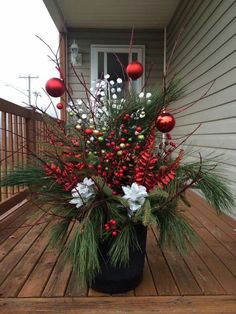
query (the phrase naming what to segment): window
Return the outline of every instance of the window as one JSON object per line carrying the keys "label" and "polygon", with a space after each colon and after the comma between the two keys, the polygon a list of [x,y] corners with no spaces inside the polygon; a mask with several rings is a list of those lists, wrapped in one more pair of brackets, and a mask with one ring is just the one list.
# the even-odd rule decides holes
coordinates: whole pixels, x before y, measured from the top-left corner
{"label": "window", "polygon": [[[96,81],[103,78],[105,74],[110,74],[110,80],[116,80],[119,76],[124,82],[128,80],[124,70],[129,62],[129,46],[118,46],[114,45],[110,46],[102,45],[91,45],[91,86],[93,87]],[[145,46],[138,46],[136,45],[132,47],[131,56],[132,61],[138,60],[140,62],[145,66],[145,59],[144,61],[145,51]],[[141,78],[136,81],[133,81],[133,86],[136,91],[140,92],[144,83],[144,74]]]}

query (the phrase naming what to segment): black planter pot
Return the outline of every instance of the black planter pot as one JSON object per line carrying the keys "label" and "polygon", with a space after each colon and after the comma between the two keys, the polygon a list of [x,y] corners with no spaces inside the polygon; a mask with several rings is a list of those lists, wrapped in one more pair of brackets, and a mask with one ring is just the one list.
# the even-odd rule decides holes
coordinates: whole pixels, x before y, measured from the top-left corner
{"label": "black planter pot", "polygon": [[141,250],[134,250],[130,249],[130,262],[127,267],[113,268],[109,263],[108,252],[109,248],[105,242],[100,245],[101,259],[100,257],[101,272],[98,274],[93,282],[91,287],[95,290],[106,293],[122,293],[135,288],[142,280],[145,257],[146,243],[147,229],[142,225],[136,225],[135,228],[136,233],[138,242]]}

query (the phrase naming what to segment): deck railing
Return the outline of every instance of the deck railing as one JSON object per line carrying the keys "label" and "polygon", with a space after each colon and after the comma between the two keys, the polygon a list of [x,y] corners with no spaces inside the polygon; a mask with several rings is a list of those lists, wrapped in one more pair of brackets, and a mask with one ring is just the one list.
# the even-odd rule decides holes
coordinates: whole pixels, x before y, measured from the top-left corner
{"label": "deck railing", "polygon": [[[27,156],[29,152],[35,152],[39,153],[43,148],[40,143],[46,141],[46,133],[45,126],[42,120],[42,115],[34,110],[36,109],[22,107],[0,98],[0,161],[1,159],[0,168],[0,180],[10,171],[17,167],[24,167],[29,161]],[[25,197],[28,188],[22,185],[11,187],[4,187],[0,189],[0,214],[8,210],[9,204],[14,206],[14,198],[18,203],[20,198]]]}

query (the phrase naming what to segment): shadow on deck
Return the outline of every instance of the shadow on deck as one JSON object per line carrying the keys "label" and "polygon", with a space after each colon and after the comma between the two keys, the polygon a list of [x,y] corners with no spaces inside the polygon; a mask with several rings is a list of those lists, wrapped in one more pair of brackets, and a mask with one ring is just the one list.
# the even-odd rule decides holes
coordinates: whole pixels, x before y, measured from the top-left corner
{"label": "shadow on deck", "polygon": [[[199,245],[191,249],[188,256],[183,256],[172,250],[161,250],[156,241],[154,233],[150,230],[148,234],[147,253],[143,281],[136,289],[125,294],[113,296],[96,292],[85,287],[78,289],[73,271],[70,265],[64,266],[62,256],[59,251],[48,246],[48,234],[51,223],[43,217],[43,213],[36,218],[28,215],[38,210],[30,202],[26,203],[14,212],[0,221],[0,313],[12,313],[16,314],[25,313],[97,313],[135,313],[139,314],[148,313],[205,313],[236,313],[236,231],[236,221],[224,215],[217,216],[213,210],[206,202],[191,192],[190,199],[192,207],[186,210],[183,214],[198,234],[200,238]],[[33,224],[38,220],[37,226]],[[70,234],[74,231],[72,226]]]}

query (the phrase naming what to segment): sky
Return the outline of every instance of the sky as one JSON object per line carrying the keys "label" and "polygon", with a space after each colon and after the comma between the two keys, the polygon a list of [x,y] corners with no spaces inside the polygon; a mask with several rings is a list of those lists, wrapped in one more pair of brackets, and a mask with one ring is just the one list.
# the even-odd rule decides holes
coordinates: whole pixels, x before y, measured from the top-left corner
{"label": "sky", "polygon": [[40,93],[41,97],[38,98],[38,106],[46,108],[49,102],[48,98],[42,88],[44,88],[46,81],[52,77],[57,77],[59,76],[54,64],[48,59],[49,50],[36,36],[40,36],[56,53],[58,46],[58,32],[42,0],[0,0],[0,36],[1,40],[0,57],[0,98],[8,100],[22,106],[28,102],[28,80],[20,78],[18,76],[38,76],[39,78],[31,80],[32,89],[32,104],[36,103],[34,93]]}

